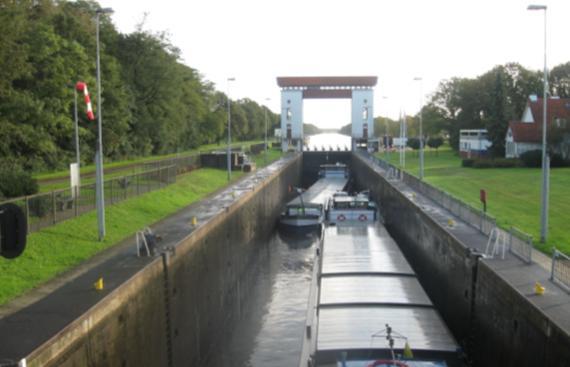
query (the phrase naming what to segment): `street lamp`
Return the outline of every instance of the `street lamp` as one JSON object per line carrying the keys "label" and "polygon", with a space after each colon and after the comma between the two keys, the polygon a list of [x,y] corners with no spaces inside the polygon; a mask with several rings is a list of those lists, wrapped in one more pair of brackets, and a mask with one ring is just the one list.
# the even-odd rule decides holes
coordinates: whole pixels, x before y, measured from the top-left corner
{"label": "street lamp", "polygon": [[423,79],[420,77],[416,77],[412,80],[420,82],[420,105],[419,116],[420,122],[419,127],[420,143],[419,156],[420,160],[419,177],[420,180],[423,180],[424,174],[424,155],[423,146],[424,142],[423,135],[423,118],[422,114],[423,104]]}
{"label": "street lamp", "polygon": [[235,81],[235,77],[229,77],[231,78],[227,78],[227,104],[228,122],[227,131],[228,129],[227,140],[228,138],[227,145],[227,171],[228,169],[227,175],[228,183],[231,179],[231,112],[230,107],[231,103],[229,93],[229,88],[230,82]]}
{"label": "street lamp", "polygon": [[[266,166],[267,164],[267,160],[268,142],[267,136],[268,134],[268,122],[267,111],[268,107],[266,105],[264,110],[265,112],[265,153],[264,162]],[[265,98],[265,101],[268,102],[272,99],[269,98]]]}
{"label": "street lamp", "polygon": [[114,11],[110,8],[101,8],[96,11],[96,56],[97,90],[97,98],[98,106],[97,110],[98,120],[98,137],[96,149],[95,164],[96,162],[96,200],[98,224],[98,237],[101,242],[105,236],[105,206],[104,199],[103,176],[103,162],[102,139],[102,117],[101,82],[100,59],[100,39],[99,35],[100,25],[100,18],[101,14],[110,14]]}
{"label": "street lamp", "polygon": [[547,64],[547,55],[546,51],[547,39],[547,17],[546,19],[547,11],[547,5],[528,5],[527,10],[544,10],[544,70],[543,113],[542,136],[542,177],[541,200],[541,221],[540,240],[543,244],[546,241],[548,229],[548,192],[549,190],[548,183],[549,160],[546,151],[546,137],[547,104],[548,77]]}
{"label": "street lamp", "polygon": [[[389,156],[389,144],[388,125],[388,118],[386,115],[385,120],[385,137],[384,142],[386,154],[386,158],[388,162],[390,161]],[[382,100],[386,100],[389,98],[386,96],[382,96],[381,98]]]}

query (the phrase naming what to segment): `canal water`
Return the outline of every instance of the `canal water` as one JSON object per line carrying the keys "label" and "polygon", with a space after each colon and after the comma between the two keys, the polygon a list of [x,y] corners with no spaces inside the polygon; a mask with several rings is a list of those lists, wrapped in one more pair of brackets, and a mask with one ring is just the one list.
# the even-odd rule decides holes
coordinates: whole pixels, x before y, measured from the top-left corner
{"label": "canal water", "polygon": [[276,231],[268,241],[259,247],[259,251],[252,263],[247,281],[242,287],[245,293],[244,300],[239,304],[238,316],[233,324],[227,328],[224,339],[216,350],[218,351],[209,365],[213,367],[246,366],[256,367],[261,366],[289,367],[297,365],[300,358],[314,256],[319,238],[317,234],[293,235]]}

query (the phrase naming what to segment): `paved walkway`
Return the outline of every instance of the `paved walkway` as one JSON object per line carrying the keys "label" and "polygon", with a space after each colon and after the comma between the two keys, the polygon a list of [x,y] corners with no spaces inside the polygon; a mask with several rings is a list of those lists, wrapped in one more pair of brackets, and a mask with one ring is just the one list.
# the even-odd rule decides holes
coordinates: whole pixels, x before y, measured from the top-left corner
{"label": "paved walkway", "polygon": [[[535,250],[532,255],[533,259],[532,265],[525,263],[507,250],[503,260],[500,255],[492,259],[488,258],[482,260],[494,270],[509,284],[546,315],[566,333],[570,336],[570,294],[550,280],[550,269],[551,263],[549,257]],[[479,253],[484,253],[489,238],[474,227],[463,221],[427,197],[415,191],[403,182],[395,180],[390,180],[396,188],[413,201],[426,213],[457,238],[467,247],[476,249]],[[538,280],[546,289],[544,294],[540,296],[534,294],[534,285]],[[387,172],[376,164],[366,161],[373,169],[384,177],[388,177]],[[449,219],[453,220],[453,225],[449,225]]]}
{"label": "paved walkway", "polygon": [[[0,364],[19,361],[59,332],[68,324],[79,317],[121,284],[150,263],[155,258],[143,257],[137,258],[134,235],[114,247],[105,251],[86,262],[76,269],[72,270],[43,286],[5,305],[0,307]],[[215,193],[200,202],[195,203],[152,226],[153,231],[162,237],[160,245],[163,249],[177,244],[196,229],[233,204],[243,195],[274,174],[290,162],[291,158],[284,158],[258,171],[246,176],[230,186]],[[94,291],[93,284],[100,276],[104,277],[104,291]],[[198,226],[191,226],[193,216],[197,217]]]}

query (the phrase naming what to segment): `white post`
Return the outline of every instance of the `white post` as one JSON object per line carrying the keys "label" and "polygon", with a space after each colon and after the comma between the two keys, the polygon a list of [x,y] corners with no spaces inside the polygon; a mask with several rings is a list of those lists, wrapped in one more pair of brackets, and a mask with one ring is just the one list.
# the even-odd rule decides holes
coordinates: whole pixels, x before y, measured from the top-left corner
{"label": "white post", "polygon": [[422,114],[423,102],[423,80],[420,76],[413,79],[420,82],[420,104],[419,117],[420,121],[419,128],[420,146],[419,153],[420,162],[419,173],[419,179],[423,181],[424,173],[424,169],[423,134],[423,118]]}

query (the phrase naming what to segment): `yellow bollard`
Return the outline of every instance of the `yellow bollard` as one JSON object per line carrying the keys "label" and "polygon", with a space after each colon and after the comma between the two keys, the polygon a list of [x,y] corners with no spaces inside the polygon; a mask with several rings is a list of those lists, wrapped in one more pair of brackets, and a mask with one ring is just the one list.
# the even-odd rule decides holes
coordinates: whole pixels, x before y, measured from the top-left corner
{"label": "yellow bollard", "polygon": [[455,224],[455,222],[450,218],[449,220],[448,218],[447,224],[449,227],[453,227]]}
{"label": "yellow bollard", "polygon": [[535,284],[534,288],[536,296],[537,295],[543,295],[545,291],[545,287],[543,286],[537,281]]}
{"label": "yellow bollard", "polygon": [[95,289],[95,290],[100,291],[104,289],[104,284],[103,279],[101,276],[93,285]]}
{"label": "yellow bollard", "polygon": [[193,216],[191,222],[192,226],[196,226],[197,224],[197,220],[196,216]]}

